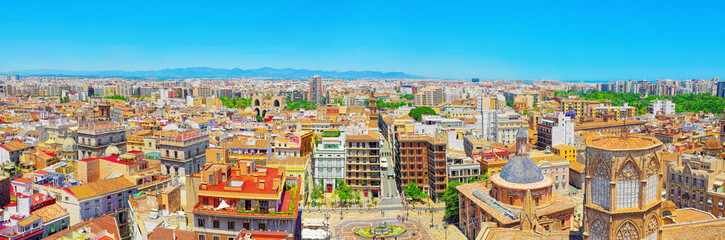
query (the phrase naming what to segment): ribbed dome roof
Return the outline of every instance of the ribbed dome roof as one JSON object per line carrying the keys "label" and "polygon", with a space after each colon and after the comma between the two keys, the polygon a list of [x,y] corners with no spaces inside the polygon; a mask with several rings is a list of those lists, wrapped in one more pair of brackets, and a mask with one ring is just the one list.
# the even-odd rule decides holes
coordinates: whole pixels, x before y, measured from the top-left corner
{"label": "ribbed dome roof", "polygon": [[61,149],[63,151],[76,151],[77,149],[76,141],[71,137],[67,137],[63,142]]}
{"label": "ribbed dome roof", "polygon": [[539,168],[533,161],[530,157],[526,156],[515,156],[508,161],[501,171],[499,176],[504,180],[513,183],[525,184],[539,182],[544,178]]}
{"label": "ribbed dome roof", "polygon": [[573,119],[576,118],[576,114],[571,110],[570,110],[566,112],[565,115],[565,116]]}
{"label": "ribbed dome roof", "polygon": [[722,146],[720,142],[713,136],[708,139],[705,144],[705,148],[708,150],[718,150],[722,149]]}

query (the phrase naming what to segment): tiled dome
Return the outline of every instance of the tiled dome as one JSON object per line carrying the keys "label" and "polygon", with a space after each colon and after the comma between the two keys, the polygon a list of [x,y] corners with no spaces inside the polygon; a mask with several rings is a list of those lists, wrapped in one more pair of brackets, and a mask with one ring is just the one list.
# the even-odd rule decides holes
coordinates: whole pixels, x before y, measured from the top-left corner
{"label": "tiled dome", "polygon": [[565,115],[567,117],[572,118],[570,119],[574,119],[576,118],[576,114],[571,110],[570,110],[566,112]]}
{"label": "tiled dome", "polygon": [[526,156],[515,156],[509,160],[503,168],[500,173],[500,177],[504,180],[513,183],[525,184],[539,182],[544,178],[540,170],[530,157]]}
{"label": "tiled dome", "polygon": [[705,145],[705,149],[710,150],[718,150],[722,149],[722,146],[720,142],[714,137],[710,137],[706,142]]}

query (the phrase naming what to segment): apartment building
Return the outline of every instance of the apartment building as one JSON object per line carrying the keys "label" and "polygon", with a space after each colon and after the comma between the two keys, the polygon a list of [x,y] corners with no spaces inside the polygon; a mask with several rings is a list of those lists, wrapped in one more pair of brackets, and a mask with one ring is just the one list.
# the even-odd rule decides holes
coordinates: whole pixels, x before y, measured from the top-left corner
{"label": "apartment building", "polygon": [[282,232],[292,235],[299,235],[298,220],[298,214],[299,192],[295,186],[299,186],[299,179],[292,177],[288,177],[284,169],[253,166],[252,162],[240,163],[235,166],[228,164],[207,164],[200,172],[194,173],[187,177],[187,188],[195,190],[188,194],[186,202],[195,203],[191,210],[191,220],[195,231],[198,235],[198,239],[234,239],[239,232],[244,230]]}
{"label": "apartment building", "polygon": [[129,221],[129,211],[130,207],[128,203],[129,197],[137,192],[136,184],[122,177],[105,179],[70,187],[66,191],[62,191],[58,200],[60,204],[70,215],[71,224],[77,224],[81,222],[86,221],[105,215],[109,215],[116,218],[121,239],[129,239],[132,237],[131,230],[131,225]]}
{"label": "apartment building", "polygon": [[87,124],[81,125],[78,130],[78,139],[77,146],[79,159],[101,157],[106,149],[112,146],[121,152],[125,152],[126,146],[126,130],[124,126],[116,122],[94,122]]}
{"label": "apartment building", "polygon": [[592,108],[592,115],[596,118],[605,119],[603,118],[608,118],[621,119],[626,118],[633,117],[637,115],[637,107],[629,106],[628,103],[624,103],[623,106],[606,106],[600,103],[600,105]]}
{"label": "apartment building", "polygon": [[429,196],[434,200],[435,200],[443,196],[448,183],[446,179],[447,173],[447,158],[446,154],[447,150],[447,142],[435,136],[428,135],[427,148],[427,156],[429,184],[431,188]]}
{"label": "apartment building", "polygon": [[380,151],[380,147],[379,143],[380,137],[379,133],[370,132],[363,134],[345,134],[345,141],[346,145],[345,148],[347,152],[346,155],[347,161],[345,167],[345,180],[351,189],[361,191],[364,197],[372,196],[379,197],[381,182]]}
{"label": "apartment building", "polygon": [[670,115],[675,114],[675,112],[676,104],[671,101],[672,100],[662,99],[655,99],[647,109],[648,113],[655,115],[663,114],[666,115]]}
{"label": "apartment building", "polygon": [[438,87],[427,87],[420,90],[414,96],[414,102],[415,106],[436,106],[444,101],[443,89]]}
{"label": "apartment building", "polygon": [[[708,190],[715,182],[715,177],[725,169],[725,163],[719,158],[710,156],[681,153],[676,161],[667,163],[667,170],[668,176],[666,184],[667,191],[666,195],[667,199],[675,203],[678,208],[685,208],[689,207],[707,211],[708,206],[705,207]],[[713,211],[713,216],[717,213]]]}
{"label": "apartment building", "polygon": [[446,155],[447,157],[446,171],[447,177],[447,182],[458,181],[462,183],[466,183],[472,177],[481,177],[480,164],[460,151],[449,150]]}
{"label": "apartment building", "polygon": [[499,113],[493,120],[493,126],[492,133],[494,141],[506,144],[510,144],[515,143],[516,138],[515,137],[517,132],[521,129],[528,128],[528,121],[524,118],[514,112],[507,112],[505,113]]}
{"label": "apartment building", "polygon": [[427,136],[423,135],[404,135],[398,135],[395,148],[395,172],[397,184],[400,189],[404,189],[411,182],[415,184],[425,192],[429,192],[428,163],[427,156],[428,158]]}
{"label": "apartment building", "polygon": [[157,132],[154,138],[158,139],[157,146],[161,154],[159,158],[162,166],[162,173],[170,175],[175,179],[182,179],[188,174],[198,172],[205,162],[205,151],[209,146],[209,136],[208,132],[201,132],[197,130],[186,130],[182,131],[163,131]]}
{"label": "apartment building", "polygon": [[598,106],[601,104],[599,101],[595,101],[583,100],[576,98],[570,98],[566,99],[562,99],[560,103],[561,109],[563,111],[567,111],[571,110],[575,113],[577,117],[589,116],[590,114],[591,108]]}
{"label": "apartment building", "polygon": [[537,125],[537,140],[536,144],[538,149],[543,150],[555,146],[564,144],[567,145],[574,145],[574,128],[575,124],[570,117],[565,116],[563,112],[555,112],[550,114],[543,114]]}

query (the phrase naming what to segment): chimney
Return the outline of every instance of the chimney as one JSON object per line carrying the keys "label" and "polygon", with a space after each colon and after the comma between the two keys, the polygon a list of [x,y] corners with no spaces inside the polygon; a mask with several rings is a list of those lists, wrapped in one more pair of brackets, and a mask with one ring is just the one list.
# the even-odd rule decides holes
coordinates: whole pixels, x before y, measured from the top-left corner
{"label": "chimney", "polygon": [[265,182],[266,184],[265,180],[260,180],[259,183],[259,190],[265,190],[266,185]]}

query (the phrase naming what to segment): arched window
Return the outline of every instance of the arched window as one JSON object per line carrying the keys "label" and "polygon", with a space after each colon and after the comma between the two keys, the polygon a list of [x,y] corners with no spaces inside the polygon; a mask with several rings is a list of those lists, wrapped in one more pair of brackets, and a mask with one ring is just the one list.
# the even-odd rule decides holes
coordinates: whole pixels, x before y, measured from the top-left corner
{"label": "arched window", "polygon": [[658,178],[657,167],[656,163],[654,159],[652,159],[649,164],[647,170],[647,184],[646,188],[647,190],[646,203],[649,203],[656,200],[658,195],[657,190]]}
{"label": "arched window", "polygon": [[616,189],[617,193],[617,208],[631,208],[638,207],[639,195],[639,182],[638,173],[635,167],[633,162],[630,161],[625,164],[618,173]]}
{"label": "arched window", "polygon": [[607,168],[603,162],[601,162],[594,168],[594,174],[592,182],[592,203],[596,205],[600,206],[605,209],[609,210],[610,202],[610,194],[609,177],[609,173]]}
{"label": "arched window", "polygon": [[638,240],[639,238],[638,232],[635,226],[630,222],[625,222],[625,223],[621,225],[617,232],[616,236],[616,240]]}
{"label": "arched window", "polygon": [[606,231],[606,227],[605,226],[602,222],[601,220],[595,220],[591,226],[589,231],[590,235],[590,240],[607,240],[608,238],[608,231]]}
{"label": "arched window", "polygon": [[647,223],[646,228],[646,240],[657,240],[658,238],[658,222],[656,216],[652,216]]}

